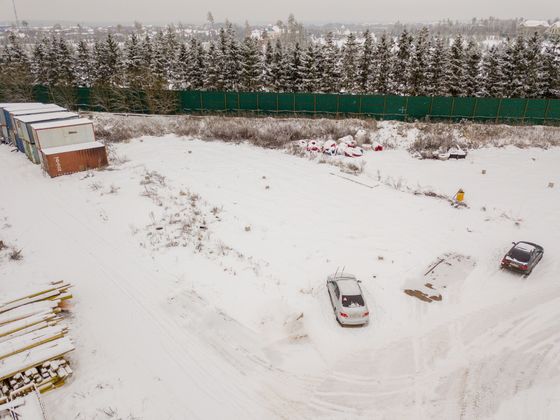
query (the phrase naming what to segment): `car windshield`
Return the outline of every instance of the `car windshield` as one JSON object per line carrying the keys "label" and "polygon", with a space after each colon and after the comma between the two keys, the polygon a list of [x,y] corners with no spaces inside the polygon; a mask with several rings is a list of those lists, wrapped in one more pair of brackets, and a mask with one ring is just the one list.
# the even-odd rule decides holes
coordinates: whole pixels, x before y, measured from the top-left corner
{"label": "car windshield", "polygon": [[510,253],[510,256],[516,260],[522,262],[528,262],[530,259],[530,254],[526,251],[515,248],[513,248]]}
{"label": "car windshield", "polygon": [[364,301],[362,296],[360,295],[348,295],[344,296],[343,294],[342,299],[342,305],[345,307],[357,307],[364,306]]}

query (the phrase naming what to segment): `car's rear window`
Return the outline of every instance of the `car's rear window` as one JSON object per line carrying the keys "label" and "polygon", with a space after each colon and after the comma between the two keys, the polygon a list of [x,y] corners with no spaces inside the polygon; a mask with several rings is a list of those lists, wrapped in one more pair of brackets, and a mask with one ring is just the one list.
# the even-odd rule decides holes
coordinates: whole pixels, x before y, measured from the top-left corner
{"label": "car's rear window", "polygon": [[360,295],[348,295],[344,296],[343,294],[342,299],[342,305],[345,307],[355,307],[364,306],[364,301],[362,296]]}
{"label": "car's rear window", "polygon": [[528,262],[530,259],[530,255],[528,252],[515,248],[513,248],[510,253],[510,256],[516,260],[522,262]]}

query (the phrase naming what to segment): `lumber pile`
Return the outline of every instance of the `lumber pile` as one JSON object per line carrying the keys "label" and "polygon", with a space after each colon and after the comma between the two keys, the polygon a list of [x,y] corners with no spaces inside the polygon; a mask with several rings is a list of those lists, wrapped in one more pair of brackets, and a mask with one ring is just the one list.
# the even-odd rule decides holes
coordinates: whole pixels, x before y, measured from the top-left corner
{"label": "lumber pile", "polygon": [[72,297],[68,290],[72,285],[58,280],[30,293],[0,303],[0,405],[36,390],[42,393],[62,385],[73,372],[64,356],[75,348],[68,334],[68,328],[61,324],[64,301]]}

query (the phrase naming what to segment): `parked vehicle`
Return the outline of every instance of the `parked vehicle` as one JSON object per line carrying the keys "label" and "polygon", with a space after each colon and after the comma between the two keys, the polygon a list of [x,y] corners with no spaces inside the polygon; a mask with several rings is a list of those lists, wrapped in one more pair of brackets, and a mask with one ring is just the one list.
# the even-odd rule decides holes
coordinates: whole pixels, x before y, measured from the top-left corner
{"label": "parked vehicle", "polygon": [[523,241],[518,242],[513,242],[513,246],[503,258],[501,262],[501,268],[505,268],[521,272],[528,276],[531,273],[534,268],[542,258],[544,253],[543,247],[534,243]]}
{"label": "parked vehicle", "polygon": [[345,273],[341,274],[337,274],[328,276],[327,283],[327,287],[335,315],[338,321],[342,325],[363,325],[368,323],[369,319],[369,310],[366,304],[359,282],[354,275]]}

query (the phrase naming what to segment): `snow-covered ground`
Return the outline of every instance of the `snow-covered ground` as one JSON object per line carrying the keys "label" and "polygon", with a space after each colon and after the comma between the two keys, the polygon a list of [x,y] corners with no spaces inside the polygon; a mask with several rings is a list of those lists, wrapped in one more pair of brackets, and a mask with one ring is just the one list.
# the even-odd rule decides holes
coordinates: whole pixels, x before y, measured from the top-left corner
{"label": "snow-covered ground", "polygon": [[[70,329],[77,348],[70,356],[75,376],[66,386],[45,395],[46,412],[55,419],[316,418],[439,419],[556,419],[560,410],[560,245],[560,194],[559,149],[486,148],[471,152],[464,161],[418,161],[401,149],[367,154],[364,172],[356,177],[339,172],[339,168],[275,150],[166,136],[162,138],[147,137],[114,146],[124,162],[105,170],[51,179],[7,146],[0,147],[0,240],[22,250],[23,260],[10,262],[6,252],[0,253],[0,296],[50,280],[63,279],[75,284]],[[326,275],[343,268],[361,278],[372,320],[365,328],[342,328],[335,322],[325,286]],[[531,240],[544,246],[545,256],[529,278],[498,270],[500,259],[513,240]],[[443,298],[429,304],[404,293],[404,288],[424,288],[428,280]],[[453,208],[446,200],[413,193],[422,190],[452,197],[462,187],[469,208]],[[429,267],[445,254],[453,265],[424,276]]]}

